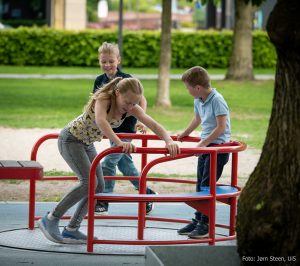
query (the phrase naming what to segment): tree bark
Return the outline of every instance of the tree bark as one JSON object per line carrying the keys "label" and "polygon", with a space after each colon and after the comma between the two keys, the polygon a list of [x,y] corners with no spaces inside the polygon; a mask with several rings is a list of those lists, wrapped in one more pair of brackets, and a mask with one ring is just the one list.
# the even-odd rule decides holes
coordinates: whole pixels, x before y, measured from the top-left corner
{"label": "tree bark", "polygon": [[161,33],[160,57],[159,68],[159,72],[157,88],[156,102],[156,106],[170,107],[171,105],[170,94],[169,90],[170,82],[170,77],[171,55],[171,22],[172,18],[171,9],[171,2],[173,1],[167,0],[163,0],[162,18]]}
{"label": "tree bark", "polygon": [[252,54],[252,27],[254,10],[250,1],[247,5],[243,0],[235,0],[235,20],[234,24],[233,45],[229,68],[226,75],[226,79],[237,80],[250,80],[254,79],[253,71]]}
{"label": "tree bark", "polygon": [[216,6],[213,0],[208,0],[206,4],[206,23],[205,28],[207,29],[211,29],[211,28],[215,29],[216,27]]}
{"label": "tree bark", "polygon": [[[265,143],[263,147],[262,154],[257,166],[248,181],[241,194],[238,204],[237,227],[238,251],[241,257],[242,264],[247,264],[242,256],[262,256],[270,259],[272,255],[277,258],[282,257],[286,261],[272,262],[272,265],[299,265],[300,255],[299,245],[300,241],[300,21],[299,17],[300,7],[300,0],[292,0],[288,1],[278,0],[268,20],[267,29],[271,42],[275,45],[278,57],[276,69],[275,90],[273,105],[270,121]],[[293,261],[294,257],[287,256],[297,256],[297,262]]]}

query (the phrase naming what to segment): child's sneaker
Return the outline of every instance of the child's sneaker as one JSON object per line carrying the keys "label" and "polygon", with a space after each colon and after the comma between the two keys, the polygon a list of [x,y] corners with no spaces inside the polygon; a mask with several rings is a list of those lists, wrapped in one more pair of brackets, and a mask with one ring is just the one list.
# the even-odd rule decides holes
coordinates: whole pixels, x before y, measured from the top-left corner
{"label": "child's sneaker", "polygon": [[178,234],[181,235],[186,235],[190,234],[193,230],[195,230],[196,227],[198,222],[196,219],[192,219],[192,222],[187,225],[184,227],[178,230],[177,231]]}
{"label": "child's sneaker", "polygon": [[87,241],[87,236],[81,232],[77,229],[73,231],[70,231],[65,228],[67,227],[65,227],[62,233],[63,241],[63,243],[68,244],[85,244]]}
{"label": "child's sneaker", "polygon": [[189,234],[188,235],[189,238],[197,239],[201,239],[207,237],[208,237],[208,225],[207,223],[199,222],[194,230]]}
{"label": "child's sneaker", "polygon": [[107,202],[101,202],[97,201],[97,203],[95,207],[95,215],[108,215],[108,211],[109,203]]}
{"label": "child's sneaker", "polygon": [[[146,214],[149,214],[152,210],[153,212],[154,207],[154,203],[152,202],[146,202]],[[150,192],[151,193],[146,193],[149,194],[158,194],[158,193],[153,191],[152,189]]]}
{"label": "child's sneaker", "polygon": [[63,239],[61,234],[59,230],[58,223],[59,225],[59,219],[54,217],[53,218],[52,220],[48,219],[48,214],[43,217],[44,218],[39,219],[37,223],[39,227],[45,236],[45,237],[51,241],[58,243],[62,243]]}

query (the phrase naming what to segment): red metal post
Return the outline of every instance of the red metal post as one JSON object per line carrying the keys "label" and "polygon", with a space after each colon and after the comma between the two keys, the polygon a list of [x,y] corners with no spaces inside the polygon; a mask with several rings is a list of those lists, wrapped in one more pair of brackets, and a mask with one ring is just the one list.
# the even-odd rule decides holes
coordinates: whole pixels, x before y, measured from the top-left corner
{"label": "red metal post", "polygon": [[30,177],[29,184],[29,209],[28,224],[28,228],[29,230],[33,230],[34,229],[35,211],[35,203],[36,185],[36,177],[34,176],[35,177]]}
{"label": "red metal post", "polygon": [[[145,219],[146,213],[146,203],[144,202],[139,202],[138,205],[138,222],[137,239],[139,240],[143,240],[144,238],[144,230],[146,222],[146,217]],[[140,176],[140,180],[139,193],[141,194],[145,194],[146,192],[146,175]],[[141,156],[141,168],[140,172],[141,174],[144,168],[147,164],[147,153],[142,153]],[[147,135],[143,135],[142,142],[142,147],[146,147],[148,146],[148,142]]]}
{"label": "red metal post", "polygon": [[116,148],[111,148],[107,149],[98,155],[96,157],[93,161],[91,165],[89,177],[88,201],[88,214],[87,241],[87,251],[89,252],[93,252],[94,236],[94,223],[95,217],[94,218],[95,197],[95,191],[96,185],[95,187],[96,177],[96,169],[101,159],[112,152],[116,151],[120,152],[121,148],[119,147],[120,148],[114,147]]}
{"label": "red metal post", "polygon": [[215,234],[216,214],[216,183],[217,169],[216,171],[217,163],[217,151],[213,150],[210,154],[210,195],[211,193],[212,197],[210,200],[210,206],[209,225],[209,237],[211,240],[208,245],[214,245],[215,243]]}
{"label": "red metal post", "polygon": [[35,160],[36,162],[37,156],[37,152],[42,143],[49,139],[57,139],[59,135],[60,134],[54,133],[52,134],[48,134],[43,136],[39,139],[36,142],[33,147],[31,151],[31,160]]}
{"label": "red metal post", "polygon": [[[146,217],[145,219],[146,213],[146,203],[144,202],[139,202],[138,205],[138,222],[137,239],[139,240],[143,240],[144,238],[144,229],[146,221]],[[146,192],[146,182],[147,172],[143,171],[141,173],[139,187],[139,194],[145,194]],[[143,154],[144,156],[144,153]]]}
{"label": "red metal post", "polygon": [[[236,211],[237,201],[236,197],[234,197],[230,199],[230,221],[229,234],[230,236],[235,235],[235,223]],[[231,186],[237,186],[238,170],[238,154],[239,153],[235,152],[233,153],[232,154],[232,160],[231,179]]]}
{"label": "red metal post", "polygon": [[[147,163],[147,155],[146,153],[142,153],[141,158],[141,173],[142,171],[146,165]],[[145,138],[143,138],[142,141],[142,147],[147,147],[148,143],[148,140]]]}
{"label": "red metal post", "polygon": [[[36,178],[30,178],[29,191],[29,211],[28,224],[28,228],[31,230],[33,230],[34,226],[35,214],[35,204],[36,184]],[[36,141],[31,151],[31,154],[30,159],[36,161],[37,159],[37,154],[38,150],[42,143],[49,139],[54,139],[58,138],[59,134],[55,133],[51,134],[48,134],[43,136]]]}
{"label": "red metal post", "polygon": [[96,157],[91,166],[89,178],[89,182],[88,199],[88,216],[87,239],[87,252],[93,252],[94,230],[94,210],[95,204],[94,206],[95,199],[94,201],[95,192],[95,188],[96,170],[97,166],[100,160],[100,158],[97,162],[97,157]]}

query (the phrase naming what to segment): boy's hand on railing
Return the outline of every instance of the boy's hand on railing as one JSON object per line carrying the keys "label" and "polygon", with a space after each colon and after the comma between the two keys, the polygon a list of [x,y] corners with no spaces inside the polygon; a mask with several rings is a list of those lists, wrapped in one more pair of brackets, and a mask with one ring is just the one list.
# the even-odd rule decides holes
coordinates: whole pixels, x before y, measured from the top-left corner
{"label": "boy's hand on railing", "polygon": [[185,136],[186,138],[186,134],[182,133],[178,134],[177,135],[177,141],[181,141],[182,143],[182,140]]}
{"label": "boy's hand on railing", "polygon": [[[204,141],[206,140],[201,140],[196,146],[196,148],[201,147],[206,147],[207,146]],[[201,154],[202,153],[197,153],[199,154],[195,154],[195,156],[199,157]]]}
{"label": "boy's hand on railing", "polygon": [[207,146],[203,140],[202,140],[195,146],[198,147],[206,147]]}
{"label": "boy's hand on railing", "polygon": [[135,145],[130,142],[120,142],[122,143],[118,146],[121,147],[122,147],[122,152],[127,153],[128,153],[128,154],[136,151],[136,149]]}

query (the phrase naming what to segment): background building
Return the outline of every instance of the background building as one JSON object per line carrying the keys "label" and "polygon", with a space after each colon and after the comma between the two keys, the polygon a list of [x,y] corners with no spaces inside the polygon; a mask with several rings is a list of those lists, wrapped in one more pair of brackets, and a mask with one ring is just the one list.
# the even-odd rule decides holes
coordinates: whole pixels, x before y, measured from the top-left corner
{"label": "background building", "polygon": [[13,27],[24,26],[31,26],[35,25],[39,26],[46,25],[58,29],[71,29],[78,30],[85,29],[87,21],[86,10],[86,0],[11,0],[0,0],[0,20],[3,24],[7,24]]}
{"label": "background building", "polygon": [[85,29],[87,21],[86,12],[86,0],[51,0],[51,9],[50,26],[54,28],[61,29],[73,29],[78,30]]}
{"label": "background building", "polygon": [[[120,0],[0,0],[0,22],[7,24],[13,27],[23,26],[44,25],[58,29],[70,29],[79,30],[87,28],[117,28],[119,23],[119,10]],[[234,25],[234,0],[220,0],[216,6],[212,0],[208,0],[206,5],[202,5],[200,0],[190,1],[186,1],[172,0],[172,24],[173,28],[185,30],[210,29],[233,29]],[[143,29],[160,29],[161,25],[160,21],[162,8],[161,4],[161,0],[154,1],[142,0],[124,0],[123,11],[124,15],[123,20],[124,29],[136,30]],[[266,24],[269,14],[277,0],[266,0],[255,14],[254,21],[254,29],[265,29]],[[104,4],[106,9],[102,9]]]}

